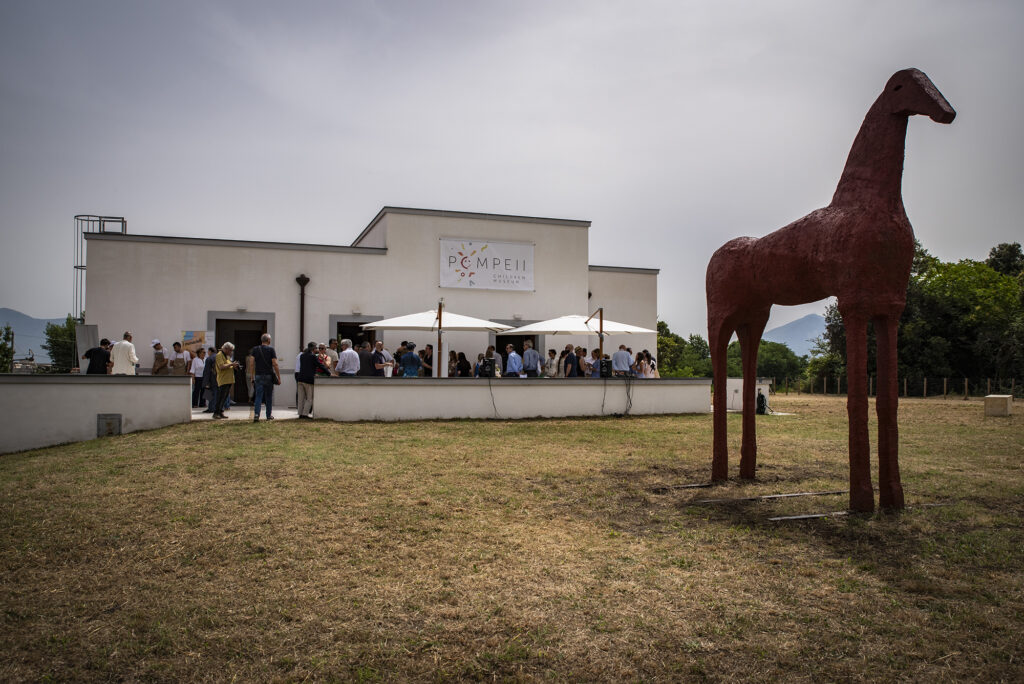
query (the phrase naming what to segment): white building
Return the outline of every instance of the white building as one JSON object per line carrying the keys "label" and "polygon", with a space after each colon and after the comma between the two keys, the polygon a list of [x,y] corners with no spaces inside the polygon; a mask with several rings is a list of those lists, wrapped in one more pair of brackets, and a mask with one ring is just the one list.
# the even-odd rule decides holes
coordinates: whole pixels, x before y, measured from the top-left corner
{"label": "white building", "polygon": [[[349,246],[99,233],[86,233],[88,252],[85,307],[86,324],[98,326],[99,335],[117,341],[125,330],[132,330],[144,373],[153,362],[148,340],[159,338],[167,348],[186,331],[209,331],[208,347],[232,340],[242,356],[268,331],[279,356],[284,385],[275,395],[275,404],[292,402],[294,357],[305,342],[333,338],[381,340],[392,350],[403,340],[436,344],[436,335],[428,332],[362,331],[360,324],[435,308],[443,296],[446,310],[516,326],[569,314],[589,314],[602,306],[607,319],[655,329],[657,321],[657,269],[589,265],[587,221],[384,207]],[[446,333],[447,344],[473,361],[496,337],[490,333]],[[597,346],[597,338],[538,336],[533,341],[538,350],[561,349],[569,342],[589,348]],[[656,350],[655,334],[605,338],[606,354],[623,342],[636,350]],[[304,299],[304,319],[300,324],[300,274],[309,278]],[[523,338],[511,338],[521,352]],[[505,336],[496,338],[503,349]]]}

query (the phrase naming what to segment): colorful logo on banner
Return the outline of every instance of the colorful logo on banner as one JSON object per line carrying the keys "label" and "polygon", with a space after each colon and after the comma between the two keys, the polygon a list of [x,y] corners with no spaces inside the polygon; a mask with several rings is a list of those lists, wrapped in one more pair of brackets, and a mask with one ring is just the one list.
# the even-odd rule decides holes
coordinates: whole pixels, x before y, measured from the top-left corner
{"label": "colorful logo on banner", "polygon": [[533,291],[533,244],[447,238],[441,238],[440,287]]}
{"label": "colorful logo on banner", "polygon": [[[465,244],[461,244],[454,257],[449,257],[449,263],[453,273],[457,278],[456,282],[461,282],[467,278],[471,278],[475,275],[473,257],[478,254],[483,255],[489,245],[485,243],[477,249],[467,248]],[[474,245],[471,241],[470,246]]]}

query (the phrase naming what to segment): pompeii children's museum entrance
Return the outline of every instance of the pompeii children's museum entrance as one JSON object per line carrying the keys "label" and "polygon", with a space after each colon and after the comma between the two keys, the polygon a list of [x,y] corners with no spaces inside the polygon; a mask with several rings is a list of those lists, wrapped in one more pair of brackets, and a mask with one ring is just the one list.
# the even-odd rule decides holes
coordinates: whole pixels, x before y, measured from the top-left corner
{"label": "pompeii children's museum entrance", "polygon": [[[350,244],[313,244],[132,234],[125,232],[85,232],[87,246],[85,324],[94,325],[99,336],[118,340],[127,329],[139,339],[204,339],[205,346],[219,347],[228,340],[236,345],[239,363],[265,332],[272,334],[284,385],[273,395],[280,406],[294,401],[294,360],[304,343],[345,337],[356,343],[381,341],[391,351],[404,339],[422,348],[437,343],[436,331],[364,330],[361,324],[433,309],[443,297],[446,310],[492,321],[520,325],[571,314],[587,315],[602,306],[606,318],[654,330],[657,326],[657,268],[589,264],[589,221],[394,207],[384,207]],[[445,332],[445,347],[464,354],[472,362],[492,343],[500,354],[509,342],[522,354],[524,339],[479,332]],[[535,348],[546,358],[547,347],[562,348],[567,343],[592,348],[597,340],[583,336],[535,336]],[[656,333],[625,336],[606,335],[605,350],[626,344],[635,349],[656,349]],[[152,351],[139,345],[142,371],[151,366]],[[248,401],[246,382],[235,382],[236,401]]]}

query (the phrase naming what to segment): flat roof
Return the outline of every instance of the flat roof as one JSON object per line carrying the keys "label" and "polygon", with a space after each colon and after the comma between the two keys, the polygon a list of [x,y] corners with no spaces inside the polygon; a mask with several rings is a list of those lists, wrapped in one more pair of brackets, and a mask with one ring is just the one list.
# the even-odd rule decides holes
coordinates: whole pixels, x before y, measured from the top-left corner
{"label": "flat roof", "polygon": [[473,219],[554,225],[567,227],[586,228],[591,227],[591,221],[563,219],[484,213],[398,207],[384,206],[374,218],[352,243],[353,248],[369,233],[387,213],[463,219]]}
{"label": "flat roof", "polygon": [[660,273],[660,269],[648,268],[627,267],[591,265],[587,268],[591,271],[616,272],[625,273],[634,273],[641,274],[656,275]]}
{"label": "flat roof", "polygon": [[90,240],[127,241],[172,244],[206,246],[233,247],[303,251],[311,251],[341,253],[380,254],[387,254],[387,248],[345,246],[335,245],[291,243],[276,242],[170,236],[162,236],[114,233],[84,233],[85,238]]}
{"label": "flat roof", "polygon": [[[327,252],[383,255],[387,253],[387,248],[357,246],[358,242],[388,213],[470,219],[476,219],[543,224],[587,228],[591,225],[591,221],[561,219],[482,213],[395,207],[384,207],[350,246],[227,239],[148,235],[108,232],[89,232],[82,234],[88,240],[127,241],[187,245]],[[661,269],[598,265],[589,265],[587,270],[594,271],[658,275]]]}

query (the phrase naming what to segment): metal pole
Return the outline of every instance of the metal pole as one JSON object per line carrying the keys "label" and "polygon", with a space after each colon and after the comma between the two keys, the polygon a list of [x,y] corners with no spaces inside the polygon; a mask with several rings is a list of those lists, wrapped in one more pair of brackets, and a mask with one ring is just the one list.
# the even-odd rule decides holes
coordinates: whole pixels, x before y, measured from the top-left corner
{"label": "metal pole", "polygon": [[295,280],[300,285],[300,306],[299,329],[299,346],[300,350],[304,350],[305,340],[304,327],[305,291],[305,287],[310,282],[310,278],[301,273]]}
{"label": "metal pole", "polygon": [[[437,319],[438,324],[437,341],[437,347],[432,359],[433,365],[434,377],[440,377],[440,370],[439,359],[442,352],[442,325],[443,305],[444,299],[442,298],[438,302]],[[448,363],[446,359],[444,363]]]}
{"label": "metal pole", "polygon": [[599,307],[598,310],[593,313],[586,319],[585,323],[588,323],[595,315],[599,315],[599,360],[603,358],[603,339],[604,335],[603,330],[603,307]]}

